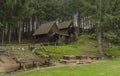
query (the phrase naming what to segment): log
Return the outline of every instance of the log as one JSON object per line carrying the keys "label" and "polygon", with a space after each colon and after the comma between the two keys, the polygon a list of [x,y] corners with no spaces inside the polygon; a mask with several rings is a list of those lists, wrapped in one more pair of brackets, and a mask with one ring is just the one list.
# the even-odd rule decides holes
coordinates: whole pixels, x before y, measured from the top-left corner
{"label": "log", "polygon": [[77,58],[75,56],[71,55],[65,55],[64,54],[63,59],[70,60],[75,60]]}

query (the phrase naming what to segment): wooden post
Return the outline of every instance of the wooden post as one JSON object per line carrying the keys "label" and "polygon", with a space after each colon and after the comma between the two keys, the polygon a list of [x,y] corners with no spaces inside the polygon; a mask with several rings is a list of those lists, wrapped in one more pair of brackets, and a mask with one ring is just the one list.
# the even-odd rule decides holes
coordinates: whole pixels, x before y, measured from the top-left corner
{"label": "wooden post", "polygon": [[25,72],[27,70],[24,62],[21,62],[21,69],[22,67]]}

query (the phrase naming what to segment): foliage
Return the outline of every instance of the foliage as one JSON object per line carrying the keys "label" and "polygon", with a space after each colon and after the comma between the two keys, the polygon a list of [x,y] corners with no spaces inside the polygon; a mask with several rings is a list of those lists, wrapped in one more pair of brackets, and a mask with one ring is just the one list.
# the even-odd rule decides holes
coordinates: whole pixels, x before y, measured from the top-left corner
{"label": "foliage", "polygon": [[[30,38],[32,39],[31,35],[36,29],[40,24],[48,21],[59,20],[59,19],[65,21],[63,20],[68,20],[73,19],[73,14],[78,13],[79,15],[79,19],[86,18],[90,19],[95,27],[95,29],[99,29],[100,28],[102,35],[102,37],[104,37],[106,41],[113,43],[118,44],[120,43],[120,37],[119,39],[120,33],[120,1],[118,0],[79,0],[48,0],[50,1],[44,0],[2,0],[0,2],[0,26],[1,30],[0,31],[6,31],[2,33],[1,36],[5,36],[3,40],[7,40],[5,39],[10,38],[11,35],[13,35],[13,40],[18,38],[19,36],[19,40],[20,42],[20,37],[23,38]],[[82,20],[78,20],[80,24],[80,22]],[[32,31],[29,30],[33,29],[32,30]],[[12,30],[12,32],[9,31]],[[6,34],[4,35],[2,35],[2,34]],[[1,26],[2,24],[2,28]],[[87,22],[86,23],[87,25]]]}

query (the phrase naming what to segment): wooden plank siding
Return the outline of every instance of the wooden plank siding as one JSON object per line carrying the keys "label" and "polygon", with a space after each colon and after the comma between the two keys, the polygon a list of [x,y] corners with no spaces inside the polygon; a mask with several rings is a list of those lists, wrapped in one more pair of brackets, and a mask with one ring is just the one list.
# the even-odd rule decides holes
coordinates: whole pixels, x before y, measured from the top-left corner
{"label": "wooden plank siding", "polygon": [[[39,30],[35,30],[37,31],[33,34],[35,37],[35,42],[38,43],[50,43],[48,44],[52,43],[56,43],[61,44],[68,43],[73,40],[75,40],[76,36],[74,33],[76,32],[76,28],[75,30],[76,26],[75,28],[74,23],[71,19],[70,21],[66,21],[61,23],[57,25],[55,21],[54,22],[50,22],[42,25],[37,29]],[[70,29],[73,28],[74,30],[73,31]],[[72,32],[71,34],[71,30]]]}

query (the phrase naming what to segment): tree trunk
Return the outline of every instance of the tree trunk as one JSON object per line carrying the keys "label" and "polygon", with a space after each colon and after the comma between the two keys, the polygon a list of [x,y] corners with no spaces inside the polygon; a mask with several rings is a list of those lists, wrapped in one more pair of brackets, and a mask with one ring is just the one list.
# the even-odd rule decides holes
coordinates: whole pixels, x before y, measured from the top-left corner
{"label": "tree trunk", "polygon": [[101,56],[104,56],[103,46],[102,33],[101,25],[101,21],[102,17],[101,19],[102,15],[102,9],[101,11],[102,7],[102,3],[101,5],[102,1],[103,0],[99,0],[99,11],[98,9],[99,14],[98,15],[100,18],[98,22],[96,31],[97,35],[95,36],[97,36],[98,46],[98,51],[99,51]]}
{"label": "tree trunk", "polygon": [[19,27],[18,35],[18,39],[19,45],[21,42],[21,33],[22,29],[21,26],[22,24],[21,19],[18,23]]}
{"label": "tree trunk", "polygon": [[36,31],[37,27],[37,20],[38,22],[37,16],[35,16],[34,27],[34,31]]}
{"label": "tree trunk", "polygon": [[30,18],[30,32],[34,31],[33,30],[32,25],[32,18]]}
{"label": "tree trunk", "polygon": [[85,34],[85,28],[84,30],[85,24],[85,17],[83,17],[83,23],[82,30],[82,34]]}
{"label": "tree trunk", "polygon": [[4,43],[4,30],[3,28],[2,35],[2,46]]}
{"label": "tree trunk", "polygon": [[82,34],[81,33],[81,28],[80,30],[81,26],[81,18],[80,13],[79,11],[78,18],[78,33],[79,31],[78,35]]}
{"label": "tree trunk", "polygon": [[103,45],[102,37],[102,33],[101,28],[97,26],[96,32],[97,36],[96,34],[97,38],[98,46],[98,50],[101,56],[104,56]]}
{"label": "tree trunk", "polygon": [[10,45],[11,43],[11,25],[9,25],[9,26],[8,30],[9,28],[8,35],[8,41]]}

